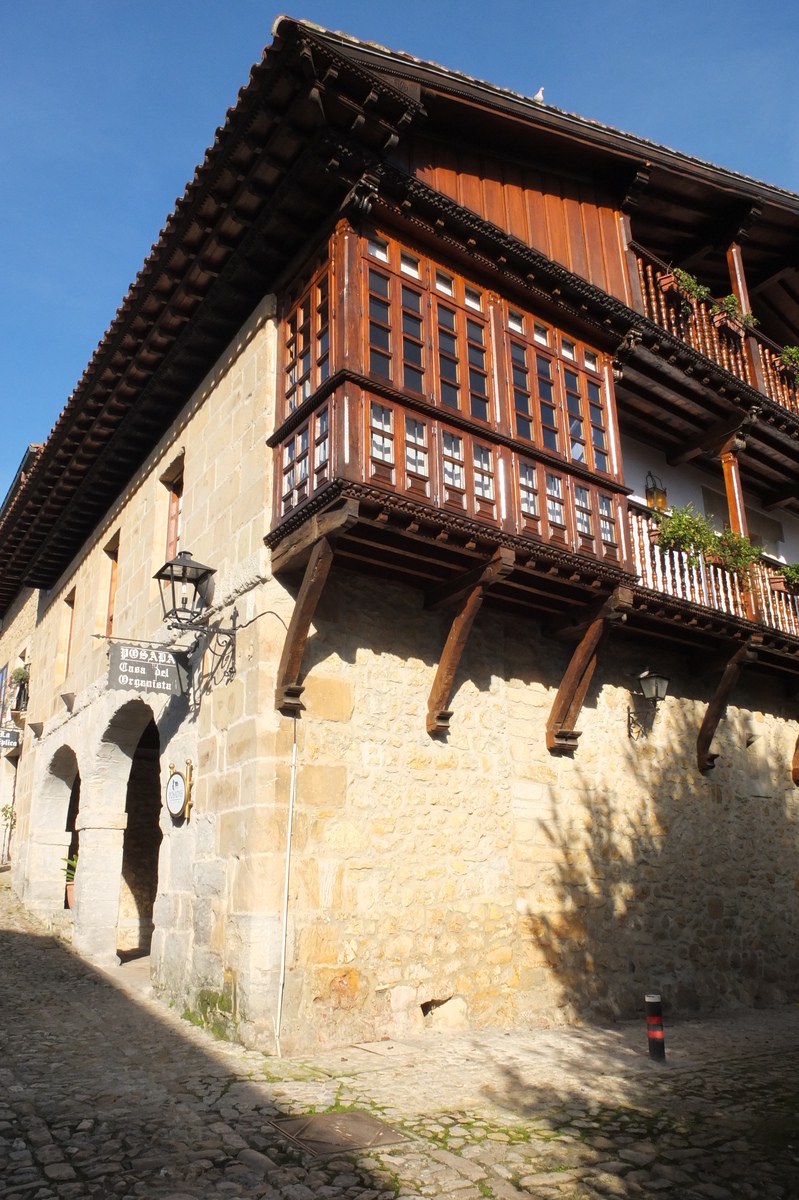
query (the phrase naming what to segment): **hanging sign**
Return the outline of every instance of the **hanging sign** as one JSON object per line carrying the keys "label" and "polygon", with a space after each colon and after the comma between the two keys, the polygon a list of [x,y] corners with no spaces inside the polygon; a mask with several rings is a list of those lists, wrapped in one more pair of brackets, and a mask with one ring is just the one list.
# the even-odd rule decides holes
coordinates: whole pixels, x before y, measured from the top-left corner
{"label": "hanging sign", "polygon": [[0,728],[0,751],[4,751],[18,748],[21,738],[20,731],[16,729]]}
{"label": "hanging sign", "polygon": [[175,695],[184,694],[188,691],[188,671],[185,657],[172,651],[114,642],[110,647],[109,662],[108,687],[115,690],[122,689],[131,691],[164,692]]}

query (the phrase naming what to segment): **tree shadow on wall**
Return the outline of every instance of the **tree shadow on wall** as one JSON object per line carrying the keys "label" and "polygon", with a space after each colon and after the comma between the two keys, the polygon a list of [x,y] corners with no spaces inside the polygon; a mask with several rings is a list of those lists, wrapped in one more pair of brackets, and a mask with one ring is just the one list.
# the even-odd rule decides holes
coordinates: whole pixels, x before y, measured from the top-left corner
{"label": "tree shadow on wall", "polygon": [[717,680],[688,677],[684,659],[659,655],[659,668],[671,678],[669,698],[637,742],[627,737],[625,693],[641,663],[633,647],[615,644],[600,663],[595,712],[583,710],[581,746],[573,760],[563,762],[547,816],[539,820],[527,853],[534,876],[523,898],[523,934],[549,969],[555,1002],[567,1015],[606,1020],[641,1014],[646,991],[662,993],[666,1011],[686,1014],[739,1007],[765,1007],[799,999],[799,813],[790,776],[790,730],[775,719],[792,715],[770,680],[751,676],[741,684],[713,743],[720,755],[715,770],[701,776],[696,765],[696,733]]}

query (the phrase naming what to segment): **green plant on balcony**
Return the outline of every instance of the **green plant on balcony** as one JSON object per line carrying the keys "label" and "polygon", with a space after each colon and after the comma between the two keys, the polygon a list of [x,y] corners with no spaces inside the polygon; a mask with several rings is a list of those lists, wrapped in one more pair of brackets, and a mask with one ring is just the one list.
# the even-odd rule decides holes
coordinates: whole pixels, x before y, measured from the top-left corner
{"label": "green plant on balcony", "polygon": [[769,571],[769,580],[772,590],[786,593],[795,594],[799,593],[799,564],[781,564]]}
{"label": "green plant on balcony", "polygon": [[61,860],[65,863],[64,869],[65,879],[67,883],[72,883],[74,882],[78,859],[77,853]]}
{"label": "green plant on balcony", "polygon": [[652,513],[652,519],[657,525],[657,543],[663,552],[675,551],[685,553],[688,567],[696,567],[699,563],[699,556],[709,553],[715,546],[715,535],[706,518],[689,503],[682,507],[675,507],[666,513]]}
{"label": "green plant on balcony", "polygon": [[727,323],[733,327],[741,326],[752,329],[760,323],[751,311],[743,312],[737,297],[732,293],[714,302],[710,313],[718,325]]}
{"label": "green plant on balcony", "polygon": [[[672,273],[683,296],[701,303],[710,297],[710,289],[699,283],[697,277],[686,271],[679,268],[674,268]],[[683,306],[690,311],[690,305]]]}
{"label": "green plant on balcony", "polygon": [[784,368],[791,370],[795,373],[799,373],[799,346],[788,345],[783,348],[779,360]]}
{"label": "green plant on balcony", "polygon": [[753,565],[762,558],[762,549],[752,544],[749,538],[726,527],[720,534],[714,534],[715,544],[709,552],[710,557],[718,560],[720,564],[728,570],[741,576],[746,574]]}

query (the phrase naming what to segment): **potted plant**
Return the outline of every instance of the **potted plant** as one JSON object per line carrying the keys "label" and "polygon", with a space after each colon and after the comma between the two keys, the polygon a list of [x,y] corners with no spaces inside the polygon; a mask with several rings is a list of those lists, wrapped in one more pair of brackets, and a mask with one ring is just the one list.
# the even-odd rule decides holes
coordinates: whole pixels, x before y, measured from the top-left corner
{"label": "potted plant", "polygon": [[11,678],[12,682],[16,688],[16,694],[12,709],[19,712],[27,710],[29,679],[30,677],[28,668],[22,666],[14,668],[11,674]]}
{"label": "potted plant", "polygon": [[712,548],[715,535],[706,518],[689,503],[683,507],[675,507],[666,513],[653,513],[652,518],[656,526],[654,540],[664,552],[674,551],[685,553],[688,567],[696,567],[699,563],[700,555],[704,555]]}
{"label": "potted plant", "polygon": [[726,331],[736,337],[742,337],[746,329],[752,329],[759,324],[758,320],[750,311],[743,313],[737,298],[734,294],[730,294],[714,302],[711,314],[714,324],[718,329]]}
{"label": "potted plant", "polygon": [[784,374],[789,374],[795,377],[799,376],[799,347],[788,345],[783,348],[779,358],[774,360],[776,366],[779,371]]}
{"label": "potted plant", "polygon": [[78,854],[76,853],[62,860],[65,864],[64,872],[65,876],[66,900],[66,907],[71,910],[73,906],[74,879],[78,860]]}
{"label": "potted plant", "polygon": [[799,591],[799,564],[787,564],[769,570],[769,585],[773,591],[785,594],[796,595]]}
{"label": "potted plant", "polygon": [[720,534],[714,535],[715,544],[711,552],[721,565],[728,570],[741,576],[745,576],[753,564],[759,561],[762,556],[762,549],[752,544],[749,538],[726,527]]}

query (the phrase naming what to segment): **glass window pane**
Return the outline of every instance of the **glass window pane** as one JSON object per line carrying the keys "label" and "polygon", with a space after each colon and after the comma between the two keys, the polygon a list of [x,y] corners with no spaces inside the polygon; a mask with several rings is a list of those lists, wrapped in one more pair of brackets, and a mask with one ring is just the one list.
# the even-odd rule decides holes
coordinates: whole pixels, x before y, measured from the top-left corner
{"label": "glass window pane", "polygon": [[555,451],[559,450],[558,443],[557,434],[555,431],[545,427],[542,431],[542,439],[545,448]]}
{"label": "glass window pane", "polygon": [[612,501],[610,497],[601,494],[598,498],[598,506],[600,514],[607,517],[612,517],[613,513]]}
{"label": "glass window pane", "polygon": [[603,423],[603,417],[602,410],[592,404],[589,406],[590,412],[590,416],[592,423],[601,426]]}
{"label": "glass window pane", "polygon": [[527,371],[514,364],[512,368],[512,374],[513,384],[517,387],[527,390],[528,384]]}
{"label": "glass window pane", "polygon": [[444,454],[462,461],[462,438],[447,431],[443,431],[442,440]]}
{"label": "glass window pane", "polygon": [[568,359],[574,361],[576,358],[576,349],[574,343],[562,337],[561,342],[561,347],[563,356]]}
{"label": "glass window pane", "polygon": [[370,422],[373,427],[389,431],[391,430],[391,411],[388,407],[380,405],[372,401],[370,407]]}
{"label": "glass window pane", "polygon": [[609,473],[609,462],[607,454],[603,451],[595,450],[594,455],[596,469]]}
{"label": "glass window pane", "polygon": [[389,330],[372,322],[370,324],[370,344],[378,348],[386,351],[390,351],[390,335]]}
{"label": "glass window pane", "polygon": [[405,361],[421,368],[422,362],[422,345],[406,337],[403,340],[403,356]]}
{"label": "glass window pane", "polygon": [[566,389],[575,392],[579,393],[578,379],[576,373],[568,369],[564,370],[564,380]]}
{"label": "glass window pane", "polygon": [[604,431],[601,429],[596,427],[592,427],[592,440],[595,447],[602,450],[606,449],[606,440]]}
{"label": "glass window pane", "polygon": [[457,358],[457,340],[453,335],[439,328],[439,348],[447,354],[454,358]]}
{"label": "glass window pane", "polygon": [[421,313],[421,295],[408,287],[402,286],[402,302],[403,308],[409,309],[416,313]]}
{"label": "glass window pane", "polygon": [[416,445],[422,446],[426,445],[426,427],[424,423],[406,416],[405,420],[406,436],[406,440]]}
{"label": "glass window pane", "polygon": [[570,417],[569,422],[569,429],[570,435],[576,438],[582,438],[583,434],[583,425],[582,420],[574,417]]}
{"label": "glass window pane", "polygon": [[538,392],[541,399],[550,402],[552,401],[554,396],[553,385],[545,380],[538,378]]}
{"label": "glass window pane", "polygon": [[470,367],[469,372],[469,384],[472,391],[484,396],[487,396],[487,377]]}
{"label": "glass window pane", "polygon": [[422,394],[424,390],[423,378],[423,372],[414,367],[404,365],[403,374],[404,386],[409,389]]}
{"label": "glass window pane", "polygon": [[454,311],[439,306],[438,311],[438,321],[439,325],[454,332],[456,328]]}
{"label": "glass window pane", "polygon": [[467,339],[480,345],[484,345],[484,330],[482,326],[467,318]]}
{"label": "glass window pane", "polygon": [[513,310],[509,310],[508,319],[509,327],[516,332],[522,333],[524,329],[523,315]]}
{"label": "glass window pane", "polygon": [[548,332],[547,328],[541,325],[536,323],[534,327],[534,340],[539,343],[547,346],[549,342]]}
{"label": "glass window pane", "polygon": [[406,312],[403,312],[402,321],[403,332],[412,336],[420,340],[422,339],[422,323],[421,319]]}
{"label": "glass window pane", "polygon": [[589,508],[589,494],[587,489],[579,485],[575,485],[574,492],[576,505],[585,508]]}
{"label": "glass window pane", "polygon": [[449,380],[456,384],[458,380],[457,369],[457,363],[450,359],[440,355],[440,373],[443,380]]}
{"label": "glass window pane", "polygon": [[467,306],[480,311],[482,308],[482,298],[479,292],[471,288],[467,287],[465,289],[465,302]]}
{"label": "glass window pane", "polygon": [[419,260],[405,251],[401,252],[401,271],[415,278],[419,278]]}
{"label": "glass window pane", "polygon": [[521,416],[517,416],[516,424],[518,436],[532,441],[532,424],[530,420]]}
{"label": "glass window pane", "polygon": [[391,361],[389,357],[378,351],[372,350],[370,356],[370,368],[371,372],[382,377],[389,379],[391,378]]}
{"label": "glass window pane", "polygon": [[524,347],[516,343],[511,342],[511,359],[514,364],[519,364],[523,367],[526,367],[526,352]]}
{"label": "glass window pane", "polygon": [[518,391],[514,392],[515,402],[515,407],[516,411],[526,414],[530,414],[529,398],[525,393]]}
{"label": "glass window pane", "polygon": [[[585,364],[588,369],[598,371],[598,359],[595,353],[586,349],[584,352]],[[596,385],[588,385],[592,387]]]}
{"label": "glass window pane", "polygon": [[582,442],[571,442],[571,456],[574,461],[581,463],[585,461],[585,448]]}
{"label": "glass window pane", "polygon": [[384,262],[388,262],[388,245],[386,242],[376,238],[368,239],[368,253]]}
{"label": "glass window pane", "polygon": [[488,421],[488,405],[487,400],[473,394],[470,396],[470,407],[471,415],[477,419],[484,421]]}
{"label": "glass window pane", "polygon": [[441,271],[436,271],[436,286],[438,290],[449,296],[453,296],[453,278]]}
{"label": "glass window pane", "polygon": [[469,363],[482,369],[485,369],[485,351],[469,342],[468,347],[468,359]]}
{"label": "glass window pane", "polygon": [[389,278],[371,269],[369,272],[369,287],[371,291],[388,299],[389,293]]}
{"label": "glass window pane", "polygon": [[551,379],[552,376],[550,360],[539,355],[536,355],[536,366],[537,374],[545,379]]}
{"label": "glass window pane", "polygon": [[442,379],[441,386],[441,399],[442,403],[455,409],[459,408],[459,397],[458,388]]}
{"label": "glass window pane", "polygon": [[388,304],[373,296],[369,297],[369,315],[371,318],[381,322],[387,326],[390,322],[390,309]]}

